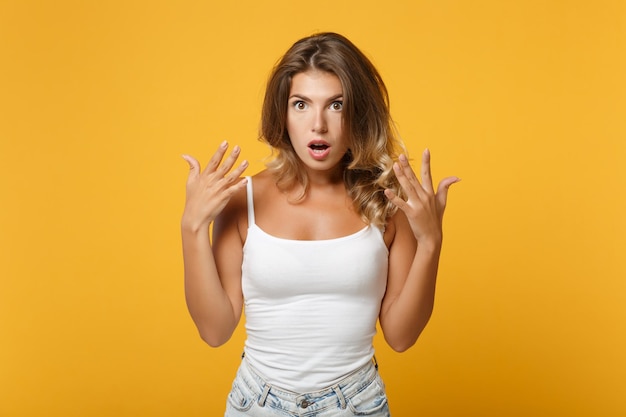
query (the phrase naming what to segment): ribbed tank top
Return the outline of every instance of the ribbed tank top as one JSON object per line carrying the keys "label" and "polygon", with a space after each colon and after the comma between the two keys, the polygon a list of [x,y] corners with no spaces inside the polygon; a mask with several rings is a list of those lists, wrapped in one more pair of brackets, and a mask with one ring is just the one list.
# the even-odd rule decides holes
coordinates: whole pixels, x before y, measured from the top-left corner
{"label": "ribbed tank top", "polygon": [[380,228],[368,226],[353,234],[333,239],[308,241],[278,238],[263,231],[255,224],[252,179],[248,177],[247,193],[248,209],[248,225],[247,238],[243,248],[242,280],[247,334],[245,353],[250,364],[272,384],[294,392],[302,393],[315,391],[331,386],[343,377],[370,361],[374,353],[372,342],[382,299],[385,293],[388,267],[388,251]]}

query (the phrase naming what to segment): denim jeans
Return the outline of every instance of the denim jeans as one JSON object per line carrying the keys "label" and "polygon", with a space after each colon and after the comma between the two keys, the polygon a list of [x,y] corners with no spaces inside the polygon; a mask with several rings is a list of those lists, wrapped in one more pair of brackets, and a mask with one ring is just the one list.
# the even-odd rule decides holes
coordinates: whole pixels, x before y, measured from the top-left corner
{"label": "denim jeans", "polygon": [[315,417],[336,417],[359,416],[390,417],[384,385],[375,365],[371,362],[346,377],[334,385],[319,391],[302,394],[293,392],[268,384],[247,362],[244,358],[238,371],[228,398],[225,417],[268,417],[273,416],[294,417],[298,416]]}

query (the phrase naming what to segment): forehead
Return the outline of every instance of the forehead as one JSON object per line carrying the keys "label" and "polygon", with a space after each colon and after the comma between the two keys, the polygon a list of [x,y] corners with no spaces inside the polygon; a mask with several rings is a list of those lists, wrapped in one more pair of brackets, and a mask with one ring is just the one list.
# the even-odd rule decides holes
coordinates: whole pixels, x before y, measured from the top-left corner
{"label": "forehead", "polygon": [[338,77],[334,74],[326,71],[314,70],[307,71],[298,73],[293,76],[291,83],[290,95],[300,95],[311,98],[325,98],[342,94],[343,91],[341,83]]}

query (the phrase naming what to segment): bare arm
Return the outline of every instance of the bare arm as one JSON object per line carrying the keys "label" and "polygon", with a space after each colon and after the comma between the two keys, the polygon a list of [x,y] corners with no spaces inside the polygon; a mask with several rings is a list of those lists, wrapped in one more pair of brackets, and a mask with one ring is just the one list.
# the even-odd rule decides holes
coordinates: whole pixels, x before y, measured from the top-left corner
{"label": "bare arm", "polygon": [[[235,204],[230,204],[233,196],[239,191],[245,189],[246,180],[238,179],[247,166],[246,160],[229,173],[236,161],[239,154],[239,148],[235,147],[229,156],[221,163],[228,146],[224,142],[212,157],[204,171],[201,171],[198,161],[187,155],[183,156],[190,166],[185,207],[181,222],[181,228],[185,277],[185,292],[188,309],[202,339],[212,346],[218,346],[224,343],[230,338],[240,319],[242,306],[241,279],[241,241],[238,234]],[[214,222],[213,248],[209,238],[209,226]]]}
{"label": "bare arm", "polygon": [[447,198],[448,186],[460,180],[455,177],[448,177],[440,182],[437,193],[434,192],[430,171],[430,154],[426,149],[422,161],[422,182],[420,183],[409,165],[405,156],[401,154],[399,163],[393,165],[396,175],[407,196],[407,201],[402,200],[390,190],[386,190],[386,195],[400,209],[393,219],[396,233],[390,247],[388,283],[387,290],[381,307],[380,320],[384,335],[388,343],[394,350],[403,351],[409,348],[414,344],[429,320],[433,310],[436,280],[440,253],[442,245],[442,220]]}

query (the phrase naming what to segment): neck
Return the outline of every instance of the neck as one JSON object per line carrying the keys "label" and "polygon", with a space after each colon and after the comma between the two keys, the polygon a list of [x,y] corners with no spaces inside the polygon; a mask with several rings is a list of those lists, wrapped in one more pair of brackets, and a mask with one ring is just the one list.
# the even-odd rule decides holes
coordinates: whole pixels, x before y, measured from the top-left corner
{"label": "neck", "polygon": [[340,184],[343,185],[343,175],[344,171],[342,167],[336,167],[331,170],[325,171],[314,170],[310,169],[306,169],[306,174],[308,178],[310,187],[320,187],[335,186]]}
{"label": "neck", "polygon": [[[345,195],[345,187],[343,179],[343,171],[338,169],[330,171],[306,170],[308,181],[308,190],[304,199],[309,200],[313,197],[314,199],[326,195]],[[284,190],[285,193],[292,198],[301,201],[303,189],[301,184],[296,183],[288,190]]]}

